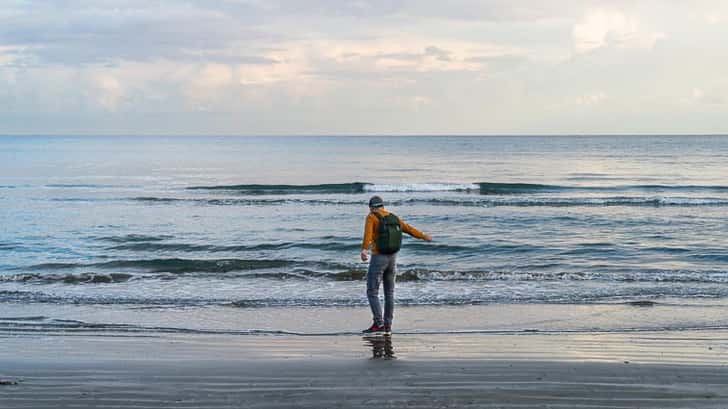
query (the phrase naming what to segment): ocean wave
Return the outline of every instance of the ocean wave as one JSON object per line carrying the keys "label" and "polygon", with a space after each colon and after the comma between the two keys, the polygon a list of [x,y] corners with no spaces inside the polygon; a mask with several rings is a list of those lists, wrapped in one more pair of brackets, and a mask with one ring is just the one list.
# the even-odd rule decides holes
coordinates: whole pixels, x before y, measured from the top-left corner
{"label": "ocean wave", "polygon": [[525,183],[496,183],[482,182],[478,184],[480,194],[496,194],[503,195],[508,194],[531,193],[550,191],[556,192],[571,189],[571,187],[550,185]]}
{"label": "ocean wave", "polygon": [[195,298],[168,297],[152,296],[121,296],[103,295],[99,296],[79,295],[63,295],[48,293],[41,291],[11,290],[0,290],[0,302],[13,302],[51,304],[98,305],[116,305],[160,307],[176,307],[222,305],[228,304],[231,300],[199,297]]}
{"label": "ocean wave", "polygon": [[302,185],[271,185],[253,184],[231,185],[196,186],[188,187],[189,190],[214,190],[231,191],[244,194],[302,194],[347,193],[351,194],[371,192],[468,192],[487,194],[526,193],[547,190],[558,190],[569,189],[564,187],[539,184],[519,183],[495,183],[491,182],[475,183],[418,183],[378,184],[362,182],[352,182],[354,183]]}
{"label": "ocean wave", "polygon": [[6,251],[14,250],[20,247],[17,244],[8,242],[0,242],[0,250],[8,250]]}
{"label": "ocean wave", "polygon": [[477,184],[442,183],[414,183],[410,184],[364,184],[364,192],[477,192],[481,187]]}
{"label": "ocean wave", "polygon": [[117,260],[94,263],[45,263],[15,268],[15,270],[22,270],[37,271],[41,270],[50,271],[69,269],[107,269],[141,271],[149,273],[222,273],[251,270],[280,268],[294,265],[295,261],[270,259],[195,259],[165,258],[159,259]]}
{"label": "ocean wave", "polygon": [[[478,194],[488,196],[510,196],[542,194],[585,193],[639,193],[650,194],[713,193],[724,194],[728,193],[728,186],[720,185],[673,185],[651,184],[634,184],[594,186],[586,185],[565,185],[534,183],[472,182],[433,182],[411,183],[379,183],[353,182],[351,183],[297,185],[281,184],[249,184],[194,186],[186,187],[185,190],[194,191],[226,192],[246,196],[336,194],[395,193],[425,193],[454,192]],[[51,184],[44,186],[50,188],[71,188],[98,189],[139,186],[125,186],[82,184]],[[169,202],[186,201],[191,198],[143,196],[132,199],[140,201],[157,202]],[[58,201],[109,201],[120,200],[117,198],[72,198],[63,197],[47,199]],[[285,199],[259,199],[262,204],[273,201],[281,201]],[[0,188],[12,189],[18,186],[6,185]],[[250,200],[251,204],[257,203],[257,200]]]}
{"label": "ocean wave", "polygon": [[[0,283],[7,282],[38,284],[71,284],[75,285],[90,284],[112,284],[143,280],[176,280],[181,272],[159,271],[161,272],[129,273],[60,273],[24,273],[5,275],[0,275]],[[226,278],[249,279],[288,280],[308,280],[318,278],[327,278],[339,281],[361,280],[366,274],[365,270],[337,273],[329,273],[321,271],[301,269],[293,269],[289,271],[277,272],[263,272],[255,270],[240,270],[217,272],[227,274]],[[205,272],[185,273],[193,278],[196,274],[209,274],[213,272]]]}
{"label": "ocean wave", "polygon": [[188,190],[209,190],[232,191],[237,193],[253,195],[284,194],[334,194],[338,193],[349,194],[372,192],[466,192],[479,193],[485,195],[504,195],[575,191],[601,192],[630,191],[661,192],[728,192],[728,186],[718,185],[673,185],[643,184],[608,186],[574,186],[554,185],[535,183],[515,183],[481,182],[464,183],[460,182],[448,183],[439,182],[431,183],[387,183],[381,184],[361,182],[352,183],[301,185],[276,185],[254,184],[198,186],[187,187]]}
{"label": "ocean wave", "polygon": [[574,272],[570,271],[558,272],[504,271],[446,271],[419,269],[411,269],[398,272],[397,281],[531,281],[535,282],[556,281],[586,281],[619,282],[664,283],[728,283],[728,271],[686,271],[682,270],[670,271],[665,270],[653,271],[618,272]]}
{"label": "ocean wave", "polygon": [[[518,197],[490,197],[486,199],[476,197],[468,198],[443,198],[416,197],[404,199],[395,199],[387,200],[388,206],[416,205],[420,204],[438,206],[481,207],[721,207],[728,206],[728,198],[702,197],[627,196],[601,197],[560,197],[538,196],[522,196]],[[294,204],[310,205],[339,206],[345,205],[360,206],[365,202],[360,200],[324,199],[269,199],[265,200],[251,199],[225,198],[216,199],[136,197],[128,200],[158,204],[189,204],[205,206],[268,206]]]}
{"label": "ocean wave", "polygon": [[132,274],[120,273],[108,273],[110,274],[96,273],[66,274],[48,274],[26,273],[24,274],[0,275],[0,282],[16,282],[46,284],[56,283],[75,284],[98,284],[117,283],[129,281],[133,276]]}
{"label": "ocean wave", "polygon": [[728,254],[722,253],[718,254],[696,254],[690,257],[703,261],[722,263],[728,263]]}
{"label": "ocean wave", "polygon": [[[92,264],[43,264],[24,268],[28,270],[44,270],[48,272],[29,272],[0,275],[0,282],[11,282],[49,284],[54,283],[77,284],[115,284],[133,280],[154,279],[172,280],[183,274],[186,278],[198,275],[224,274],[226,279],[310,280],[339,281],[360,281],[366,278],[367,268],[330,262],[321,262],[278,260],[242,260],[236,259],[204,260],[157,259],[156,260],[116,261]],[[655,270],[633,271],[506,271],[502,270],[464,271],[404,267],[399,269],[396,278],[398,282],[427,282],[450,281],[495,282],[552,282],[556,281],[571,282],[587,281],[609,283],[689,283],[722,284],[728,283],[728,272],[721,270]],[[102,272],[58,273],[64,269],[83,269],[89,267],[120,270],[107,273]]]}
{"label": "ocean wave", "polygon": [[156,235],[130,234],[119,236],[106,236],[96,238],[99,240],[107,241],[117,243],[143,242],[144,243],[161,241],[173,238],[175,236],[167,235]]}
{"label": "ocean wave", "polygon": [[225,185],[201,186],[196,186],[188,187],[189,190],[218,190],[233,191],[246,194],[279,194],[324,193],[365,193],[365,186],[370,184],[359,182],[352,183],[332,184],[300,185],[275,185],[253,184]]}
{"label": "ocean wave", "polygon": [[[402,306],[443,306],[505,304],[621,304],[633,307],[655,306],[661,300],[687,299],[693,302],[697,299],[724,299],[728,294],[726,286],[722,284],[684,285],[653,285],[636,288],[628,284],[619,284],[585,288],[577,286],[521,286],[512,290],[507,286],[500,286],[484,291],[462,291],[460,286],[442,286],[438,292],[409,292],[400,290],[397,294],[396,304]],[[145,308],[207,307],[212,306],[241,308],[302,307],[365,307],[368,303],[359,286],[357,291],[336,294],[328,292],[321,293],[299,292],[295,290],[297,283],[290,283],[285,294],[272,296],[264,293],[219,296],[214,292],[192,296],[187,295],[165,296],[155,292],[148,294],[141,292],[127,295],[115,294],[95,294],[78,290],[60,291],[58,287],[46,292],[35,286],[33,291],[0,290],[0,304],[8,303],[64,305],[112,305]]]}

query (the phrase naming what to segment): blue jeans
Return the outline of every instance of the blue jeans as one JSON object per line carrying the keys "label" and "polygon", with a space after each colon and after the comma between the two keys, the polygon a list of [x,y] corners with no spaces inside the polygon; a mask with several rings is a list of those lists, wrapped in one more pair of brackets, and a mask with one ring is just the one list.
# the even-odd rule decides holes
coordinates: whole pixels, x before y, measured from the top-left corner
{"label": "blue jeans", "polygon": [[[373,316],[374,323],[379,326],[391,326],[393,318],[394,302],[394,291],[396,268],[396,253],[394,254],[378,254],[372,255],[367,275],[367,295]],[[383,281],[385,303],[384,310],[384,318],[382,315],[382,310],[379,298],[379,286]]]}

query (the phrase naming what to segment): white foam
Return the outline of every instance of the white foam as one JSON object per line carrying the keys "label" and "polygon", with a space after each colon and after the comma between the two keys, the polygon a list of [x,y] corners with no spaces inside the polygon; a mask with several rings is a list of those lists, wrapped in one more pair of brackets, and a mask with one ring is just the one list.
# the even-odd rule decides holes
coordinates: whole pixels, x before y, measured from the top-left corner
{"label": "white foam", "polygon": [[479,190],[479,185],[475,184],[440,183],[414,183],[412,184],[373,184],[364,186],[364,190],[370,192],[433,192],[456,191]]}

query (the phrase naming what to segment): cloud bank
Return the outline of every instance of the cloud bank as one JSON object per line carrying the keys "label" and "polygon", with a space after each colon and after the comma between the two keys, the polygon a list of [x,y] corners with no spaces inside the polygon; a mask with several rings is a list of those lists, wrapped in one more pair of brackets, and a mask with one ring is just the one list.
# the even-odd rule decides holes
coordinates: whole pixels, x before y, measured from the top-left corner
{"label": "cloud bank", "polygon": [[17,134],[460,134],[728,133],[723,117],[728,113],[728,43],[728,6],[723,0],[682,2],[650,0],[458,1],[239,0],[201,1],[81,0],[31,1],[11,0],[0,3],[0,133]]}

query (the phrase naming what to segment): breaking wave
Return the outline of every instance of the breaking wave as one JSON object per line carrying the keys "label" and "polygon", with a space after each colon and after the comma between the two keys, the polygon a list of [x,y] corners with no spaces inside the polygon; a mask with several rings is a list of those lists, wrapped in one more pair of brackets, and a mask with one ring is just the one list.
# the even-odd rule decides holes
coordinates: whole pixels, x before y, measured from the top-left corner
{"label": "breaking wave", "polygon": [[[397,306],[480,305],[496,303],[531,303],[572,304],[617,303],[637,307],[653,306],[660,303],[654,300],[669,298],[709,299],[723,298],[727,295],[725,286],[714,285],[709,287],[703,286],[699,288],[666,286],[635,289],[620,287],[608,292],[579,290],[566,293],[550,291],[537,291],[533,293],[515,292],[490,292],[474,293],[452,292],[433,294],[420,294],[413,297],[397,296]],[[213,295],[196,297],[183,296],[165,297],[154,293],[147,296],[138,296],[46,293],[41,291],[14,291],[0,290],[0,302],[13,302],[50,304],[99,305],[113,305],[146,308],[168,308],[218,306],[240,308],[301,307],[363,307],[367,305],[367,299],[360,293],[335,295],[327,297],[307,297],[295,294],[283,297],[259,296],[245,297],[217,298]]]}
{"label": "breaking wave", "polygon": [[[198,275],[222,274],[231,279],[309,280],[340,281],[360,281],[366,279],[366,268],[333,263],[279,260],[239,260],[235,259],[213,260],[193,260],[165,259],[161,260],[118,261],[92,264],[43,264],[24,268],[28,270],[49,270],[42,272],[28,272],[0,275],[0,282],[11,282],[49,284],[53,283],[76,284],[111,284],[143,279],[154,279],[175,280],[177,276],[194,277]],[[517,271],[496,270],[476,271],[438,270],[419,268],[399,268],[397,275],[397,282],[477,281],[482,282],[553,282],[557,281],[572,282],[595,281],[605,283],[701,283],[728,284],[728,271],[718,270],[664,270],[620,271]],[[82,269],[90,267],[121,270],[110,272],[58,272],[64,269]]]}
{"label": "breaking wave", "polygon": [[196,186],[188,187],[189,190],[210,190],[233,191],[237,193],[250,195],[289,194],[326,194],[347,193],[351,194],[373,192],[468,192],[486,194],[497,194],[524,193],[548,190],[562,190],[567,188],[538,184],[516,183],[420,183],[398,184],[377,184],[361,182],[353,182],[355,183],[303,185],[269,185],[253,184],[231,185]]}
{"label": "breaking wave", "polygon": [[351,183],[303,185],[275,185],[253,184],[198,186],[187,187],[188,190],[208,190],[231,191],[242,194],[254,195],[285,194],[321,194],[381,192],[469,192],[487,195],[503,195],[574,191],[608,192],[621,191],[668,192],[728,192],[728,186],[716,185],[635,185],[613,186],[566,186],[530,183],[506,183],[490,182],[468,183],[416,183],[394,184],[378,184],[361,182]]}

